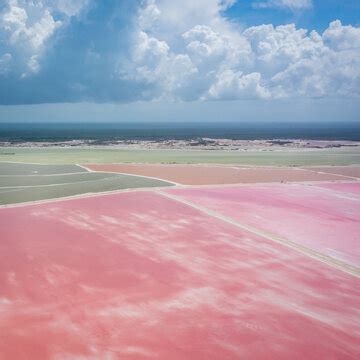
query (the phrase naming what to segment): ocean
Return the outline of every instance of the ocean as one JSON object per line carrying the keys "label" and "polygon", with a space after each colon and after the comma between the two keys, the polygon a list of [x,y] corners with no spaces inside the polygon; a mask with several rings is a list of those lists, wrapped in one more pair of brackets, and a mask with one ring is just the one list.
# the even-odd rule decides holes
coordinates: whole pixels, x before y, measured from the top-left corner
{"label": "ocean", "polygon": [[0,141],[8,141],[14,143],[29,141],[37,142],[67,141],[76,139],[83,140],[96,140],[100,142],[118,140],[162,140],[166,139],[187,140],[203,137],[208,138],[224,138],[236,140],[292,139],[331,140],[343,140],[360,141],[360,122],[333,122],[329,123],[321,122],[293,123],[270,123],[266,122],[249,123],[245,122],[237,123],[195,123],[151,123],[147,122],[139,123],[52,123],[0,123]]}

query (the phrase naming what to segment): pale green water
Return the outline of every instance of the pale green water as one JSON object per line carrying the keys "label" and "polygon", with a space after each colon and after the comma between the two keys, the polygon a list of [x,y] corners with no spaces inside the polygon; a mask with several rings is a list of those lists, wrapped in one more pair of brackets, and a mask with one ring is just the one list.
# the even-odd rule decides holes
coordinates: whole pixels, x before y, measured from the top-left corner
{"label": "pale green water", "polygon": [[[82,194],[102,192],[135,188],[145,188],[171,186],[172,184],[165,181],[136,176],[108,173],[96,173],[88,172],[80,167],[73,165],[50,165],[28,164],[19,163],[15,164],[9,163],[0,163],[0,205],[58,198]],[[61,170],[65,173],[60,174]],[[80,172],[75,174],[72,172]]]}
{"label": "pale green water", "polygon": [[109,163],[188,163],[192,164],[201,163],[235,164],[252,165],[298,166],[313,165],[343,165],[360,164],[360,149],[356,148],[348,149],[301,150],[263,151],[202,151],[198,150],[194,151],[178,150],[125,150],[97,148],[69,148],[65,149],[51,148],[2,148],[0,151],[0,161],[31,162],[46,164]]}

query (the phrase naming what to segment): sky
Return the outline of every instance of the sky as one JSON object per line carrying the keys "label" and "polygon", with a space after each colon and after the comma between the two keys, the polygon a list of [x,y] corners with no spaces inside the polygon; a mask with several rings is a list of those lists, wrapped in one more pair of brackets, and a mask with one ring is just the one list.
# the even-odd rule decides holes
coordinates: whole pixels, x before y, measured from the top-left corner
{"label": "sky", "polygon": [[360,1],[352,0],[123,0],[0,0],[0,122],[67,121],[350,121],[360,121]]}

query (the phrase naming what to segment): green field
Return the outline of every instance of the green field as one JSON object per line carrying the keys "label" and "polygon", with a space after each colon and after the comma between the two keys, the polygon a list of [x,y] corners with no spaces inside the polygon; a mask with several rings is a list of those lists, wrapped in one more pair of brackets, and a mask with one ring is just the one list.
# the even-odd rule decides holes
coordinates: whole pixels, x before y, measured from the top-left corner
{"label": "green field", "polygon": [[[75,165],[48,165],[0,163],[0,205],[4,205],[32,201],[51,199],[84,194],[136,188],[163,187],[173,185],[168,182],[139,176],[124,175],[120,174],[95,172],[88,172],[84,169]],[[59,173],[64,170],[63,174]]]}
{"label": "green field", "polygon": [[5,176],[14,175],[50,175],[61,174],[84,173],[88,172],[84,169],[75,165],[56,165],[58,166],[49,165],[33,164],[15,163],[1,162],[4,161],[0,155],[0,176],[1,175],[7,175]]}
{"label": "green field", "polygon": [[292,166],[319,165],[343,165],[360,164],[360,149],[356,148],[343,148],[304,150],[256,151],[204,151],[198,150],[194,151],[180,150],[120,150],[112,148],[60,148],[2,148],[0,151],[0,161],[28,162],[48,164],[75,164],[98,163],[185,163],[193,164],[202,163],[257,165]]}
{"label": "green field", "polygon": [[65,184],[98,180],[103,180],[101,179],[116,177],[118,174],[104,173],[99,172],[97,173],[91,173],[83,172],[85,173],[74,174],[52,175],[38,175],[24,176],[20,175],[0,176],[0,188],[6,187],[23,186],[27,187],[30,186],[52,186],[56,184]]}

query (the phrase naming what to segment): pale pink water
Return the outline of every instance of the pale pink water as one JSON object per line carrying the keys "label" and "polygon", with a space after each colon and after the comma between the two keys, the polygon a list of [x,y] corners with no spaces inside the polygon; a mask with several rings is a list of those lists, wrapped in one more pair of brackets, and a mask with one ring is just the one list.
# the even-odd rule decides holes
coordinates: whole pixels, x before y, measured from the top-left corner
{"label": "pale pink water", "polygon": [[292,184],[272,184],[270,185],[259,185],[218,188],[179,189],[165,190],[168,192],[182,197],[187,200],[218,212],[242,223],[267,232],[271,235],[276,235],[306,246],[312,249],[354,265],[360,265],[360,199],[336,192],[308,185]]}
{"label": "pale pink water", "polygon": [[350,182],[348,183],[329,183],[317,184],[317,186],[328,189],[337,191],[351,194],[360,195],[360,182]]}
{"label": "pale pink water", "polygon": [[0,359],[29,359],[269,359],[358,359],[360,354],[358,344],[360,332],[359,312],[360,288],[358,279],[275,243],[248,233],[187,206],[152,193],[143,192],[112,195],[0,210]]}

